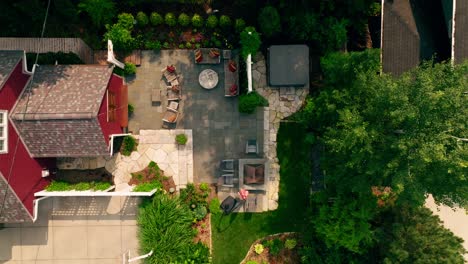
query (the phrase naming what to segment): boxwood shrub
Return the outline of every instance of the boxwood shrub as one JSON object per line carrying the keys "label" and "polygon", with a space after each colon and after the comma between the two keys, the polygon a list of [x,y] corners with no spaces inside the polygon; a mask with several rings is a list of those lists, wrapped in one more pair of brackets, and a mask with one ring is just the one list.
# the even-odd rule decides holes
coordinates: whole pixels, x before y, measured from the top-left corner
{"label": "boxwood shrub", "polygon": [[177,20],[174,14],[172,13],[167,13],[165,16],[165,22],[168,26],[172,26],[171,27],[176,25],[177,24]]}
{"label": "boxwood shrub", "polygon": [[239,112],[248,114],[252,114],[256,109],[257,107],[264,106],[268,106],[268,101],[263,97],[256,92],[254,91],[248,94],[244,94],[239,96],[239,102],[238,109],[239,107]]}
{"label": "boxwood shrub", "polygon": [[183,13],[181,13],[178,18],[178,22],[181,26],[185,26],[184,27],[189,25],[191,21],[189,16],[187,14]]}
{"label": "boxwood shrub", "polygon": [[198,14],[194,14],[191,20],[192,24],[193,27],[198,28],[199,28],[203,26],[203,22],[204,22],[202,17],[199,15]]}
{"label": "boxwood shrub", "polygon": [[215,15],[211,15],[207,18],[206,25],[207,27],[213,29],[217,27],[218,23],[218,19]]}
{"label": "boxwood shrub", "polygon": [[164,21],[163,17],[158,13],[156,12],[152,12],[150,16],[150,21],[153,26],[157,26],[163,23]]}

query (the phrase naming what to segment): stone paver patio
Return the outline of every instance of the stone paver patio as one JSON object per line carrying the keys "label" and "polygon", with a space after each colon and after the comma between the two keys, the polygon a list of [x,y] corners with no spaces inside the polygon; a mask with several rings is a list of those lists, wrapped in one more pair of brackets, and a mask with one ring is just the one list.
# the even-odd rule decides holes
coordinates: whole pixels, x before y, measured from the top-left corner
{"label": "stone paver patio", "polygon": [[[161,69],[172,64],[176,66],[182,88],[182,98],[179,109],[181,113],[176,128],[191,129],[193,132],[193,178],[195,182],[216,183],[218,178],[221,174],[219,167],[220,161],[224,159],[238,159],[264,157],[268,159],[269,173],[266,177],[267,186],[266,198],[262,203],[263,210],[273,210],[277,208],[280,175],[279,174],[280,167],[278,161],[276,151],[276,138],[281,120],[289,116],[301,107],[308,93],[309,86],[299,87],[269,87],[267,83],[267,72],[265,58],[259,53],[254,59],[255,63],[252,68],[253,83],[255,90],[269,101],[269,107],[257,109],[256,113],[249,115],[238,113],[238,97],[228,98],[224,96],[224,68],[222,64],[212,65],[195,65],[192,51],[180,50],[168,50],[157,53],[146,51],[142,53],[142,66],[137,69],[136,77],[129,81],[129,102],[135,104],[135,113],[129,122],[129,130],[135,133],[147,129],[159,129],[163,126],[161,120],[165,107],[164,98],[161,106],[151,106],[151,88],[159,85],[162,77]],[[214,89],[208,90],[202,88],[198,82],[199,73],[206,69],[214,69],[219,75],[219,83]],[[259,155],[245,154],[245,144],[248,139],[256,139],[259,146]],[[234,196],[237,191],[233,189],[231,193]]]}
{"label": "stone paver patio", "polygon": [[[177,124],[177,128],[193,130],[193,177],[196,182],[202,182],[215,183],[219,174],[218,168],[220,160],[228,158],[234,158],[253,157],[245,154],[245,144],[248,139],[256,139],[259,143],[259,153],[263,153],[263,113],[259,110],[257,114],[249,115],[239,114],[238,109],[237,97],[233,98],[224,97],[224,69],[223,64],[207,65],[195,65],[192,51],[182,50],[164,50],[157,53],[145,50],[142,54],[142,65],[137,70],[136,78],[128,80],[129,90],[129,102],[135,105],[134,115],[129,121],[129,130],[136,134],[141,130],[150,129],[161,129],[162,125],[161,121],[165,106],[151,106],[151,90],[154,85],[159,85],[162,76],[161,69],[172,63],[176,66],[182,88],[182,98],[180,106],[181,115]],[[203,89],[198,82],[199,73],[206,69],[214,69],[219,75],[219,81],[217,86],[211,90]]]}
{"label": "stone paver patio", "polygon": [[136,198],[120,197],[57,197],[41,200],[39,208],[39,220],[35,223],[13,224],[7,224],[4,229],[0,229],[0,263],[13,264],[122,264],[122,254],[130,250],[133,257],[137,254],[138,246],[136,216],[139,200]]}
{"label": "stone paver patio", "polygon": [[[124,156],[119,153],[115,155],[109,160],[105,164],[106,169],[114,175],[114,182],[116,186],[116,191],[125,191],[130,189],[128,183],[131,178],[131,173],[143,170],[152,161],[156,162],[164,172],[166,176],[172,176],[177,188],[184,188],[188,182],[193,182],[193,156],[192,152],[193,148],[192,130],[178,130],[140,130],[140,134],[135,136],[139,141],[137,151],[132,152],[131,156]],[[182,133],[186,134],[188,139],[186,145],[180,147],[175,140],[175,136]]]}

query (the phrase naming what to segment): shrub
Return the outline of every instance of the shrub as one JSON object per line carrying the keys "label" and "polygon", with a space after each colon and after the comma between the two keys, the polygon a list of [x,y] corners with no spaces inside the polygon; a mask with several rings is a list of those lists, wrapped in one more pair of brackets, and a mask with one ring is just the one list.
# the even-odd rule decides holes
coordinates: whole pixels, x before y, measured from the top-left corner
{"label": "shrub", "polygon": [[158,181],[157,180],[153,180],[153,181],[145,183],[138,184],[132,191],[135,192],[149,192],[155,189],[159,189],[162,188],[162,184]]}
{"label": "shrub", "polygon": [[185,13],[181,13],[178,18],[178,22],[181,26],[185,26],[184,27],[189,25],[191,21],[190,22],[190,17],[186,14]]}
{"label": "shrub", "polygon": [[263,97],[256,92],[255,91],[248,94],[240,95],[239,98],[239,103],[238,108],[239,106],[239,112],[243,113],[252,114],[258,106],[268,106],[268,101]]}
{"label": "shrub", "polygon": [[182,43],[180,44],[179,45],[179,49],[184,49],[185,47],[186,46]]}
{"label": "shrub", "polygon": [[167,13],[165,16],[165,22],[168,26],[172,26],[171,27],[176,25],[177,21],[175,15],[172,13]]}
{"label": "shrub", "polygon": [[217,215],[221,214],[220,201],[218,198],[213,198],[210,202],[209,206],[209,210],[211,214]]}
{"label": "shrub", "polygon": [[45,189],[47,191],[70,191],[74,190],[78,191],[93,190],[97,191],[100,190],[100,191],[108,189],[111,185],[109,182],[84,182],[74,183],[74,184],[62,181],[57,181],[53,180]]}
{"label": "shrub", "polygon": [[124,71],[125,76],[132,75],[136,73],[136,66],[135,64],[126,62],[125,64]]}
{"label": "shrub", "polygon": [[183,202],[190,206],[199,206],[201,205],[206,206],[207,204],[206,198],[207,198],[209,193],[200,191],[193,183],[188,183],[185,189],[181,189],[180,193],[180,197]]}
{"label": "shrub", "polygon": [[114,17],[115,13],[115,3],[111,0],[83,0],[78,4],[79,12],[83,11],[87,13],[90,17],[94,25],[99,29],[103,25],[109,22]]}
{"label": "shrub", "polygon": [[272,6],[267,6],[263,8],[262,8],[258,17],[258,24],[259,22],[261,32],[267,37],[271,37],[278,33],[282,31],[281,30],[280,16],[276,8]]}
{"label": "shrub", "polygon": [[129,116],[133,114],[134,112],[134,105],[133,105],[130,103],[128,103],[128,114]]}
{"label": "shrub", "polygon": [[136,16],[136,20],[138,25],[144,27],[144,26],[148,25],[149,21],[148,17],[145,13],[140,11],[141,12],[138,12]]}
{"label": "shrub", "polygon": [[158,13],[156,12],[152,12],[150,16],[150,21],[153,26],[157,26],[163,23],[164,21],[163,17]]}
{"label": "shrub", "polygon": [[200,15],[196,14],[194,14],[191,20],[192,26],[196,28],[202,27],[203,25],[203,19]]}
{"label": "shrub", "polygon": [[129,52],[134,49],[136,43],[135,39],[131,36],[131,31],[127,29],[123,26],[119,24],[115,24],[111,26],[107,25],[106,24],[107,31],[104,36],[106,41],[109,39],[113,41],[114,50],[119,51],[125,52]]}
{"label": "shrub", "polygon": [[253,260],[250,260],[245,263],[247,264],[258,264],[258,262]]}
{"label": "shrub", "polygon": [[194,244],[192,243],[187,249],[186,253],[187,257],[184,261],[184,263],[211,263],[209,257],[209,248],[199,241],[198,243]]}
{"label": "shrub", "polygon": [[246,26],[246,22],[241,18],[235,20],[235,26],[234,24],[235,30],[238,33],[242,32],[245,28]]}
{"label": "shrub", "polygon": [[295,248],[297,244],[297,243],[296,239],[286,239],[285,244],[284,242],[284,246],[288,249],[290,249],[290,250]]}
{"label": "shrub", "polygon": [[283,245],[283,244],[280,239],[276,238],[272,240],[270,240],[265,243],[266,245],[269,249],[269,253],[274,256],[278,255],[282,249]]}
{"label": "shrub", "polygon": [[264,246],[261,244],[255,244],[254,249],[254,251],[258,254],[264,253],[263,252],[264,250]]}
{"label": "shrub", "polygon": [[193,215],[195,219],[200,220],[204,219],[205,218],[207,214],[207,210],[205,206],[201,205],[198,205],[193,211]]}
{"label": "shrub", "polygon": [[261,42],[259,34],[256,31],[254,27],[247,27],[241,32],[240,36],[241,52],[243,58],[245,59],[250,53],[252,56],[256,54],[260,46]]}
{"label": "shrub", "polygon": [[162,47],[162,46],[161,42],[156,40],[157,41],[147,41],[145,44],[146,48],[149,49],[156,51],[159,51]]}
{"label": "shrub", "polygon": [[187,143],[187,139],[188,140],[186,135],[184,134],[178,134],[175,139],[177,143],[177,144],[181,145],[185,145]]}
{"label": "shrub", "polygon": [[150,264],[183,263],[188,259],[204,259],[200,262],[189,262],[192,263],[208,263],[208,251],[201,246],[193,243],[194,234],[192,226],[193,215],[189,208],[176,197],[172,198],[158,191],[151,200],[144,200],[140,206],[138,216],[139,234],[140,248],[142,252],[148,252],[154,250],[152,255],[144,261]]}
{"label": "shrub", "polygon": [[137,149],[136,148],[138,144],[135,138],[134,137],[129,135],[124,137],[121,150],[121,154],[125,156],[130,156],[133,151]]}
{"label": "shrub", "polygon": [[226,15],[222,15],[219,20],[219,23],[220,27],[226,28],[230,26],[231,26],[232,23],[230,17]]}
{"label": "shrub", "polygon": [[135,20],[132,14],[126,13],[122,13],[118,15],[118,20],[117,24],[130,31],[133,30]]}
{"label": "shrub", "polygon": [[211,15],[207,18],[206,25],[207,27],[213,29],[218,25],[218,19],[215,15]]}
{"label": "shrub", "polygon": [[203,192],[208,192],[210,189],[208,184],[206,183],[202,183],[199,185],[199,189]]}
{"label": "shrub", "polygon": [[163,44],[163,48],[167,49],[170,48],[170,44],[168,42],[164,42]]}

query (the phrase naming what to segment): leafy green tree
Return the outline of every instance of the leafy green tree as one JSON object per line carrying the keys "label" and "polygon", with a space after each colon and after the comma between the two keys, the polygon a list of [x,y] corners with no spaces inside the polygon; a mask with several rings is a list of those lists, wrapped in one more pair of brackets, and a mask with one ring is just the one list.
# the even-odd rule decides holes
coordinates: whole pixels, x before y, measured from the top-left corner
{"label": "leafy green tree", "polygon": [[238,33],[242,32],[245,28],[246,26],[246,22],[241,18],[237,19],[236,18],[234,26],[237,33]]}
{"label": "leafy green tree", "polygon": [[111,26],[107,25],[106,24],[107,31],[104,36],[106,41],[109,39],[112,40],[114,46],[114,50],[116,51],[125,52],[123,53],[130,52],[134,48],[136,43],[134,38],[131,36],[131,32],[120,24],[115,24]]}
{"label": "leafy green tree", "polygon": [[442,226],[442,221],[428,209],[424,207],[413,208],[407,207],[399,207],[394,209],[393,213],[395,217],[389,226],[387,232],[381,244],[382,246],[383,263],[421,264],[426,263],[464,263],[463,254],[467,253],[462,244],[463,240],[457,237],[450,231]]}
{"label": "leafy green tree", "polygon": [[259,15],[258,19],[258,23],[260,27],[260,31],[267,37],[271,37],[280,32],[281,31],[281,27],[280,16],[276,8],[272,6],[267,6],[263,8],[262,8]]}
{"label": "leafy green tree", "polygon": [[465,78],[468,68],[467,64],[452,67],[449,63],[433,64],[427,63],[397,79],[387,75],[379,76],[377,73],[379,69],[373,62],[378,61],[378,54],[369,64],[366,59],[367,55],[360,56],[354,53],[340,55],[334,54],[324,59],[324,73],[327,84],[317,97],[310,100],[308,125],[316,131],[325,147],[322,164],[327,173],[327,186],[333,186],[338,193],[352,192],[365,193],[373,186],[390,186],[398,197],[397,202],[408,202],[418,206],[424,203],[426,193],[431,193],[437,201],[450,205],[457,204],[464,205],[468,199],[468,186],[466,176],[466,157],[468,156],[466,126],[466,118],[468,111],[465,92],[468,80]]}
{"label": "leafy green tree", "polygon": [[328,248],[342,248],[348,251],[356,253],[362,253],[374,244],[375,240],[373,227],[370,222],[374,217],[376,212],[376,205],[375,200],[370,197],[359,197],[350,193],[330,198],[325,193],[314,195],[313,200],[313,206],[318,208],[317,212],[311,216],[311,222],[316,234],[324,241]]}
{"label": "leafy green tree", "polygon": [[259,34],[256,31],[254,27],[247,27],[241,32],[240,36],[241,52],[243,58],[248,58],[246,57],[250,54],[255,55],[260,47],[261,42]]}
{"label": "leafy green tree", "polygon": [[81,0],[78,6],[80,12],[86,12],[90,17],[93,23],[96,27],[101,28],[103,24],[109,23],[111,19],[115,16],[116,11],[114,2],[111,0]]}

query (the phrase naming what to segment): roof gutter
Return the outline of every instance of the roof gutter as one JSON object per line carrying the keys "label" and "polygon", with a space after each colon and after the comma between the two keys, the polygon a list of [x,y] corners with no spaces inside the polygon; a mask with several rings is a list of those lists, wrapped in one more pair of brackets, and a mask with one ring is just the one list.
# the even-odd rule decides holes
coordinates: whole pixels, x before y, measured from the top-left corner
{"label": "roof gutter", "polygon": [[40,201],[50,197],[51,196],[46,196],[48,197],[44,197],[38,198],[34,200],[33,201],[33,222],[37,222],[36,221],[38,218],[38,211],[39,203]]}

